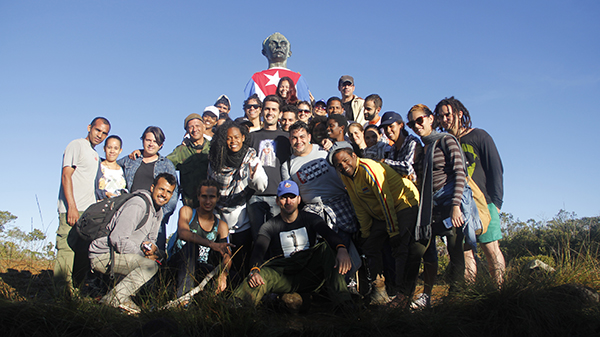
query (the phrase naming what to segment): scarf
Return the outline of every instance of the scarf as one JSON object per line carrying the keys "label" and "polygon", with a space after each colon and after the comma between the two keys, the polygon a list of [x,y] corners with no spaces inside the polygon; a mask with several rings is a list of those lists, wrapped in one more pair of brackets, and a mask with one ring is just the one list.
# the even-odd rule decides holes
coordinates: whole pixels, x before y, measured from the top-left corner
{"label": "scarf", "polygon": [[432,176],[434,151],[437,143],[440,139],[447,135],[446,133],[439,133],[434,130],[429,135],[421,138],[424,144],[428,147],[425,156],[425,160],[423,172],[423,182],[421,190],[421,201],[419,205],[419,210],[416,224],[415,235],[416,241],[425,240],[429,240],[432,236],[431,224],[433,208],[433,180]]}
{"label": "scarf", "polygon": [[224,162],[225,166],[230,167],[235,169],[239,169],[247,152],[249,147],[248,145],[244,143],[242,147],[239,151],[235,152],[233,152],[227,148],[227,154]]}

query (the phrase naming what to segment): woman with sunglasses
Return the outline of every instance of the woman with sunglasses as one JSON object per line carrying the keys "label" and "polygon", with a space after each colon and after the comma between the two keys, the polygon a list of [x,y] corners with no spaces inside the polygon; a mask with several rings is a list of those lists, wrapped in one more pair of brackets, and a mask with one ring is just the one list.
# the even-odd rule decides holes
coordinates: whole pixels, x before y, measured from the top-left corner
{"label": "woman with sunglasses", "polygon": [[313,116],[311,104],[309,101],[299,101],[296,105],[298,109],[297,118],[300,121],[302,121],[308,125]]}
{"label": "woman with sunglasses", "polygon": [[466,183],[465,172],[460,145],[455,138],[445,133],[439,133],[435,131],[436,121],[431,110],[426,105],[418,104],[410,109],[407,117],[408,121],[407,125],[419,136],[425,145],[423,164],[420,208],[416,226],[415,239],[422,243],[424,247],[429,246],[423,257],[425,266],[424,276],[425,286],[424,293],[413,303],[413,307],[429,306],[431,293],[437,272],[437,254],[434,235],[446,236],[448,252],[450,256],[450,277],[452,281],[451,290],[464,280],[464,273],[465,265],[463,251],[463,214],[461,208],[461,204]]}
{"label": "woman with sunglasses", "polygon": [[268,178],[257,156],[256,152],[251,146],[251,139],[247,128],[229,120],[216,129],[211,145],[209,157],[208,177],[218,182],[220,198],[217,206],[222,213],[225,221],[229,226],[230,242],[240,249],[232,257],[235,272],[238,277],[236,281],[240,281],[247,273],[247,263],[249,259],[252,242],[252,236],[250,228],[250,220],[246,207],[248,199],[255,191],[262,192],[267,188]]}
{"label": "woman with sunglasses", "polygon": [[[441,129],[453,135],[460,141],[469,168],[468,172],[485,196],[491,216],[491,220],[485,233],[481,234],[477,239],[481,246],[486,258],[491,276],[498,286],[502,285],[505,266],[505,260],[498,243],[502,236],[500,225],[499,211],[503,201],[503,167],[501,159],[493,139],[486,131],[476,128],[471,128],[471,118],[469,112],[463,104],[453,97],[442,99],[435,108],[435,115],[440,125]],[[468,279],[474,281],[477,271],[473,250],[465,251],[465,259]]]}
{"label": "woman with sunglasses", "polygon": [[262,102],[257,94],[253,94],[246,100],[244,102],[243,108],[245,113],[245,117],[253,124],[249,127],[249,131],[252,132],[260,130],[262,128],[262,124],[260,116],[261,114],[261,106]]}

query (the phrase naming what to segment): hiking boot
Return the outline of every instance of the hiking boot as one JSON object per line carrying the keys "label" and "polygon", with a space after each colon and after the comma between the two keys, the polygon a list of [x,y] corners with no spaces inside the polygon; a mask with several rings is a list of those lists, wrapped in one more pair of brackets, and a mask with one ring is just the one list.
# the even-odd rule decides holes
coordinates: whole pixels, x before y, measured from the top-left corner
{"label": "hiking boot", "polygon": [[291,312],[295,313],[299,312],[300,308],[302,307],[303,301],[302,296],[295,292],[293,293],[286,293],[281,296],[281,300],[283,301],[285,305]]}
{"label": "hiking boot", "polygon": [[429,308],[431,306],[430,299],[430,295],[429,295],[425,293],[422,293],[411,303],[410,308],[414,310],[421,310],[425,308]]}

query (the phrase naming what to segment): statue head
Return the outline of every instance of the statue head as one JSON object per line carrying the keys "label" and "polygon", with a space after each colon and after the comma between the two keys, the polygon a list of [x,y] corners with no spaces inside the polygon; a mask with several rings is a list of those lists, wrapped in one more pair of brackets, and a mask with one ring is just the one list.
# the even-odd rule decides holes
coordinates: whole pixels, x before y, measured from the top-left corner
{"label": "statue head", "polygon": [[269,68],[276,67],[282,67],[286,68],[287,58],[292,55],[291,49],[291,45],[287,39],[283,35],[277,32],[268,37],[263,41],[262,48],[262,54],[268,59],[269,63]]}

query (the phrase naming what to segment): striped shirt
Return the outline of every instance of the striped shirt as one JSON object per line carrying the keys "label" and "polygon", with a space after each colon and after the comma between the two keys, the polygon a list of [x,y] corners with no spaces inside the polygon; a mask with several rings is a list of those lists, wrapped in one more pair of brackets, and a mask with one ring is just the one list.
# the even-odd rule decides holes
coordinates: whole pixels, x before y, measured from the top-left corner
{"label": "striped shirt", "polygon": [[[432,179],[433,187],[434,192],[440,189],[450,181],[455,180],[454,192],[452,199],[452,205],[458,206],[461,205],[461,201],[466,181],[463,159],[460,146],[453,137],[446,136],[440,139],[434,151]],[[443,148],[444,146],[448,151],[448,153],[444,153]]]}

